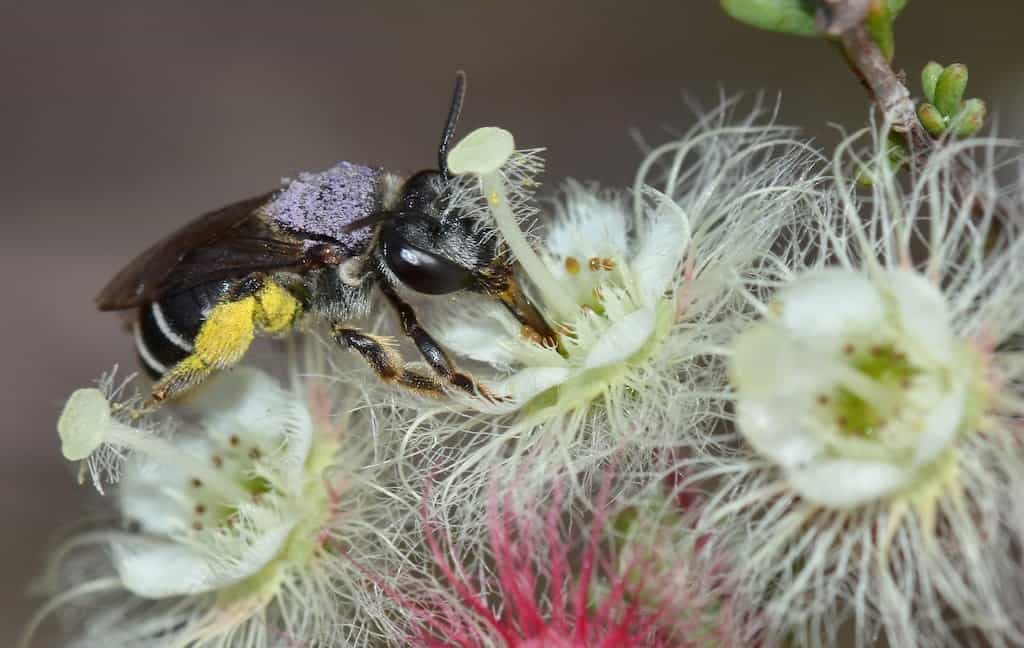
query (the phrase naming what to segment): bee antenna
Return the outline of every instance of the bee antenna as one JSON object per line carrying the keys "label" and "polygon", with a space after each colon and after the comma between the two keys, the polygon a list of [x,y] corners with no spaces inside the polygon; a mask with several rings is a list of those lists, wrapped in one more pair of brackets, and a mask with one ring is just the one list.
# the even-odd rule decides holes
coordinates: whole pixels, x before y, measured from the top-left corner
{"label": "bee antenna", "polygon": [[451,140],[455,131],[465,97],[467,77],[464,71],[460,70],[456,72],[455,86],[447,118],[438,152],[439,156],[439,168],[445,180],[449,180],[451,176],[447,164],[447,154]]}

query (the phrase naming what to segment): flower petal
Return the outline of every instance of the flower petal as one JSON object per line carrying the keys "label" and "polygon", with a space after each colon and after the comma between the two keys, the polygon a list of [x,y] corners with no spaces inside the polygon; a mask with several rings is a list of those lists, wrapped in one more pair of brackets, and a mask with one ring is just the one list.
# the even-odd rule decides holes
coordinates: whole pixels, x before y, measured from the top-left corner
{"label": "flower petal", "polygon": [[289,402],[291,395],[281,389],[275,379],[262,371],[247,367],[240,367],[214,375],[183,402],[201,414],[204,426],[209,430],[233,430],[240,427],[250,431],[250,440],[257,442],[279,442],[282,435],[275,419],[280,417],[282,406]]}
{"label": "flower petal", "polygon": [[913,462],[914,466],[921,466],[929,463],[950,446],[961,427],[964,415],[966,388],[962,381],[936,403],[932,404],[922,422],[924,430],[917,439],[917,446],[914,453]]}
{"label": "flower petal", "polygon": [[908,341],[915,345],[915,355],[933,359],[937,362],[944,363],[949,361],[954,351],[954,337],[951,327],[948,308],[945,298],[939,289],[919,273],[905,270],[894,270],[887,273],[888,282],[885,288],[894,299],[901,325],[908,335]]}
{"label": "flower petal", "polygon": [[161,598],[206,592],[234,584],[259,571],[277,555],[295,524],[295,520],[287,520],[274,527],[263,530],[250,544],[240,540],[232,555],[223,555],[224,544],[217,544],[218,555],[205,555],[184,543],[149,540],[134,540],[127,542],[116,542],[111,545],[113,562],[125,588],[142,598]]}
{"label": "flower petal", "polygon": [[912,478],[911,470],[890,464],[878,462],[863,462],[841,459],[818,461],[803,468],[788,470],[786,475],[791,486],[805,499],[824,506],[836,508],[846,508],[858,506],[891,494],[908,485]]}
{"label": "flower petal", "polygon": [[[146,534],[172,535],[180,533],[188,527],[194,501],[181,495],[190,492],[189,479],[193,476],[186,474],[177,464],[153,461],[137,454],[131,456],[126,463],[118,494],[122,517],[137,522]],[[205,462],[213,452],[214,445],[206,438],[178,438],[174,443],[183,453],[194,457]]]}
{"label": "flower petal", "polygon": [[656,313],[653,307],[638,310],[613,323],[594,344],[583,365],[583,369],[593,369],[623,362],[639,351],[650,338],[655,329]]}
{"label": "flower petal", "polygon": [[[546,237],[545,246],[547,253],[557,259],[557,263],[552,264],[552,272],[558,279],[571,279],[572,275],[567,270],[563,261],[572,256],[582,263],[593,257],[604,257],[621,258],[627,251],[628,229],[629,218],[627,210],[620,202],[603,199],[576,186],[571,188],[562,214],[554,221]],[[591,276],[586,269],[577,278]]]}
{"label": "flower petal", "polygon": [[684,212],[668,197],[648,188],[648,191],[659,203],[641,235],[641,243],[630,262],[636,283],[642,294],[646,305],[654,305],[671,286],[672,280],[676,277],[690,241],[689,223]]}
{"label": "flower petal", "polygon": [[506,369],[522,359],[517,356],[518,346],[527,344],[520,336],[522,326],[502,307],[474,296],[467,296],[448,306],[443,313],[432,316],[428,313],[430,327],[444,348],[460,356],[487,363],[499,369]]}
{"label": "flower petal", "polygon": [[743,436],[757,452],[776,463],[787,468],[796,468],[811,462],[822,450],[822,443],[804,430],[799,420],[792,416],[793,412],[803,411],[799,406],[787,401],[783,397],[766,400],[743,400],[737,403],[737,425]]}
{"label": "flower petal", "polygon": [[780,321],[792,334],[821,349],[838,353],[850,334],[874,332],[884,320],[885,311],[883,302],[876,287],[867,277],[854,272],[833,269],[820,271],[797,280],[780,292],[781,311]]}
{"label": "flower petal", "polygon": [[510,394],[515,401],[510,409],[516,409],[521,404],[552,387],[564,382],[573,374],[568,367],[531,367],[520,371],[495,385],[494,392],[501,394]]}
{"label": "flower petal", "polygon": [[729,361],[730,378],[742,397],[758,399],[782,395],[810,399],[815,392],[830,386],[832,365],[802,339],[795,339],[775,322],[765,321],[752,326],[737,336],[733,343],[733,353]]}

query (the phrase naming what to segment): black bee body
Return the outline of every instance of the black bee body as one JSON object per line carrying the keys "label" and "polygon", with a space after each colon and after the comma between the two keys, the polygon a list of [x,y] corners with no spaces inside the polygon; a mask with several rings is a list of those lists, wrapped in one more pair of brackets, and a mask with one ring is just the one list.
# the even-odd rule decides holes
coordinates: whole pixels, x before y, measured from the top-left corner
{"label": "black bee body", "polygon": [[[445,158],[464,95],[464,76],[460,73],[439,151],[440,171],[426,170],[405,179],[380,169],[342,162],[320,173],[302,174],[278,190],[206,214],[143,253],[117,275],[96,299],[100,310],[138,309],[133,331],[137,350],[147,371],[157,380],[150,397],[153,404],[185,393],[213,373],[240,360],[257,334],[284,335],[307,321],[328,321],[338,342],[359,353],[382,379],[418,391],[439,396],[450,385],[475,395],[487,394],[471,377],[456,370],[443,350],[420,326],[412,307],[401,299],[395,286],[400,285],[424,294],[446,294],[466,289],[500,299],[522,323],[544,337],[553,337],[549,327],[522,294],[487,231],[457,214],[445,214],[446,187],[449,179]],[[403,332],[414,342],[433,374],[410,370],[384,339],[353,329],[351,323],[369,311],[376,290],[397,310]]]}
{"label": "black bee body", "polygon": [[174,366],[186,358],[194,351],[196,338],[209,311],[229,293],[237,282],[236,280],[221,280],[199,285],[145,304],[139,308],[137,320],[132,329],[137,352],[142,365],[151,378],[158,381]]}

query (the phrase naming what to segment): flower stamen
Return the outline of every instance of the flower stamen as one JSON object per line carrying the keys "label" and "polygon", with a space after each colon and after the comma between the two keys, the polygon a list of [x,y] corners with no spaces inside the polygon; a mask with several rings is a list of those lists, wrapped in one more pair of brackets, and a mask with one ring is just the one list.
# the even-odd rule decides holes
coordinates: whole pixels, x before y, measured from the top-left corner
{"label": "flower stamen", "polygon": [[535,252],[523,233],[509,201],[501,167],[514,153],[514,141],[511,133],[499,128],[489,127],[475,130],[458,143],[448,154],[448,166],[454,173],[475,175],[478,179],[485,195],[496,225],[513,255],[519,262],[532,283],[540,292],[546,305],[553,309],[559,318],[565,320],[571,319],[577,311],[577,305],[567,297],[564,290],[545,264]]}

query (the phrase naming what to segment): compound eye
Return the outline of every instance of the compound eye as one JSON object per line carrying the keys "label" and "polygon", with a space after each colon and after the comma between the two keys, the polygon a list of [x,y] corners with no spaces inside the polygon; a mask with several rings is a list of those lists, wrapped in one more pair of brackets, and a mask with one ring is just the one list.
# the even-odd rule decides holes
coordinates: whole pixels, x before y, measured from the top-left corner
{"label": "compound eye", "polygon": [[381,232],[381,241],[384,260],[400,281],[417,292],[436,295],[451,293],[468,287],[472,282],[473,276],[470,271],[448,260],[414,245],[393,228],[387,227]]}

